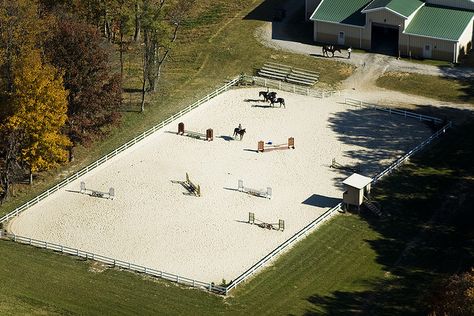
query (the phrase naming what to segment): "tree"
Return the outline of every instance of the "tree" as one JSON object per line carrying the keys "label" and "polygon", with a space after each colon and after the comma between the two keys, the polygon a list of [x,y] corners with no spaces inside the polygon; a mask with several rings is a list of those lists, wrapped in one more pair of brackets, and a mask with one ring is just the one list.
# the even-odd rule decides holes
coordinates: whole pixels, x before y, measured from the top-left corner
{"label": "tree", "polygon": [[19,144],[21,164],[29,170],[31,183],[35,172],[51,169],[67,161],[67,147],[71,145],[69,140],[61,131],[66,121],[67,103],[67,93],[64,88],[61,76],[52,66],[42,63],[39,50],[33,50],[14,66],[14,87],[11,98],[13,114],[7,118],[1,128],[4,132],[21,135],[21,143]]}
{"label": "tree", "polygon": [[179,30],[184,20],[190,11],[194,4],[194,0],[177,0],[166,3],[166,0],[143,0],[142,25],[144,36],[143,65],[142,99],[141,106],[141,111],[144,111],[146,88],[146,84],[148,81],[148,91],[156,92],[158,82],[161,75],[162,68],[170,55],[174,44],[177,38]]}
{"label": "tree", "polygon": [[[81,143],[86,145],[95,138],[105,135],[107,126],[117,123],[120,118],[119,109],[121,101],[121,83],[119,75],[112,75],[108,62],[109,56],[99,32],[96,28],[83,22],[66,19],[59,22],[55,32],[46,44],[46,54],[53,64],[64,72],[64,85],[69,92],[68,101],[68,109],[67,132],[74,145]],[[71,159],[74,153],[71,151]]]}
{"label": "tree", "polygon": [[439,292],[433,300],[434,304],[433,309],[430,315],[434,316],[451,315],[474,315],[474,268],[471,268],[471,270],[465,273],[458,275],[454,275],[444,281],[440,288]]}

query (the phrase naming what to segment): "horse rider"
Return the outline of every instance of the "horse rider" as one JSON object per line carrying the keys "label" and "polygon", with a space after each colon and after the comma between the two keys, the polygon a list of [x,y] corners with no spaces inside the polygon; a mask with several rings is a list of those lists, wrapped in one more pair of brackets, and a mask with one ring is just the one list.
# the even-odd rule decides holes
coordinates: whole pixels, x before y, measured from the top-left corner
{"label": "horse rider", "polygon": [[242,126],[239,122],[238,129],[240,132],[242,130]]}

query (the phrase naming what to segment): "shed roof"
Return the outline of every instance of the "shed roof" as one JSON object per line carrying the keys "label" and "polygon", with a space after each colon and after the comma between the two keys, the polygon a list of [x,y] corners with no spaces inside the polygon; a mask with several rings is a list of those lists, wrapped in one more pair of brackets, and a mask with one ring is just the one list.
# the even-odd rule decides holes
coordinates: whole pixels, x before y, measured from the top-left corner
{"label": "shed roof", "polygon": [[465,10],[432,5],[426,5],[419,10],[405,30],[405,34],[415,35],[447,40],[458,41],[464,31],[471,22],[474,16],[474,11]]}
{"label": "shed roof", "polygon": [[365,14],[361,12],[363,8],[367,6],[367,4],[372,0],[322,0],[321,2],[312,15],[310,19],[313,21],[322,21],[329,22],[346,24],[358,26],[365,26]]}
{"label": "shed roof", "polygon": [[424,2],[420,0],[373,0],[369,5],[364,8],[363,12],[380,10],[381,9],[387,9],[401,15],[406,18],[412,14],[419,8],[424,5]]}
{"label": "shed roof", "polygon": [[365,188],[366,186],[372,182],[372,178],[366,177],[356,173],[355,173],[343,181],[343,184],[359,189]]}

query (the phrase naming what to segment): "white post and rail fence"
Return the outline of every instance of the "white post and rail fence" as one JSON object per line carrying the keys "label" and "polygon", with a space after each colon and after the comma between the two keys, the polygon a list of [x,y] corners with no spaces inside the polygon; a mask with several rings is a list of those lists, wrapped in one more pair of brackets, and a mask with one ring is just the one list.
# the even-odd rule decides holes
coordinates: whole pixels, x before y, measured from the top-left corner
{"label": "white post and rail fence", "polygon": [[[224,295],[252,276],[283,251],[330,218],[339,211],[341,204],[339,204],[324,213],[284,242],[238,277],[227,285],[222,286],[196,280],[120,260],[57,244],[16,235],[0,231],[0,237],[6,237],[16,242],[96,261],[109,265],[160,278]],[[255,84],[268,87],[272,87],[292,92],[320,98],[331,96],[338,93],[337,91],[328,91],[324,92],[280,82],[280,83],[264,78],[241,75],[231,80],[221,87],[165,120],[142,133],[131,140],[50,188],[34,198],[0,218],[1,225],[31,207],[75,180],[108,161],[112,158],[168,125],[175,120],[239,83],[250,80]],[[426,146],[452,126],[451,121],[443,128],[399,159],[374,178],[374,183],[387,174],[394,170],[411,156]],[[394,109],[388,109],[356,100],[347,98],[346,104],[363,107],[367,107],[421,120],[441,123],[441,120],[436,118]]]}

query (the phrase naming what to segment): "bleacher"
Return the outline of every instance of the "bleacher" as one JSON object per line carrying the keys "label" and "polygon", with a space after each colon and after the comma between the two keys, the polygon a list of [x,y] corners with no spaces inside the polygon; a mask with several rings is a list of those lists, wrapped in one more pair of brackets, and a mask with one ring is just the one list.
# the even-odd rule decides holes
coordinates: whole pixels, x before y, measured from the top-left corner
{"label": "bleacher", "polygon": [[311,71],[270,62],[268,62],[257,72],[259,76],[283,81],[291,83],[296,84],[307,86],[312,86],[319,81],[319,73],[317,72]]}

